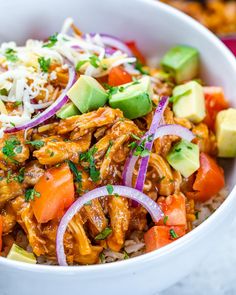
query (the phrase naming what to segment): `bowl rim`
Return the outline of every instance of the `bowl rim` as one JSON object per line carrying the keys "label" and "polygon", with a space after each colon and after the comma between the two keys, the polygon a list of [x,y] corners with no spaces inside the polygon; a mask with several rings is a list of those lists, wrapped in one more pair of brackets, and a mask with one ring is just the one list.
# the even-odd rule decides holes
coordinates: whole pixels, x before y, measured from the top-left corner
{"label": "bowl rim", "polygon": [[[193,230],[174,242],[154,251],[133,258],[112,263],[81,266],[61,266],[38,264],[30,264],[23,262],[10,260],[0,256],[0,265],[11,268],[33,272],[41,273],[45,272],[55,274],[65,274],[69,275],[76,272],[80,272],[81,274],[85,274],[89,273],[91,275],[95,273],[102,276],[106,272],[122,270],[134,267],[134,266],[147,264],[148,262],[162,258],[170,254],[173,254],[186,245],[190,244],[193,240],[198,238],[203,235],[207,228],[209,228],[224,212],[231,202],[236,201],[236,184],[220,206],[213,214],[194,229]],[[153,6],[153,9],[158,9],[168,14],[175,14],[176,18],[177,18],[191,26],[192,29],[196,30],[206,37],[211,42],[215,44],[222,53],[225,59],[227,59],[234,71],[236,76],[236,59],[230,51],[215,35],[202,25],[192,18],[180,11],[168,5],[155,0],[136,0],[136,1],[144,4]]]}

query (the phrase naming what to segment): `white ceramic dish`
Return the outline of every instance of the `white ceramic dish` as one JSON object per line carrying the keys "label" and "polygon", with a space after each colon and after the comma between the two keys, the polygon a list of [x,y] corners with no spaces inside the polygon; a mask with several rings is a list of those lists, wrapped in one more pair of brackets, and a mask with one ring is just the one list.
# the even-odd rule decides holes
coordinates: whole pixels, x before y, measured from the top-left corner
{"label": "white ceramic dish", "polygon": [[[125,1],[95,0],[54,0],[49,1],[9,0],[3,2],[1,6],[0,33],[1,41],[8,40],[16,40],[21,41],[33,35],[47,36],[57,30],[65,17],[72,16],[83,31],[112,33],[125,39],[135,39],[145,54],[149,56],[156,55],[161,56],[167,48],[177,43],[188,44],[198,48],[201,53],[202,69],[203,77],[209,84],[222,86],[232,105],[236,106],[236,61],[230,52],[212,34],[190,18],[175,10],[160,3],[149,0],[129,0]],[[226,180],[230,193],[227,199],[223,204],[213,215],[197,228],[177,241],[157,251],[132,259],[112,264],[77,267],[53,267],[41,265],[31,265],[0,258],[0,295],[27,295],[100,294],[133,294],[138,295],[153,294],[170,286],[193,270],[209,251],[214,251],[214,247],[222,238],[221,233],[225,231],[235,215],[236,205],[236,187],[234,186],[236,177],[236,162],[232,160],[227,162]]]}

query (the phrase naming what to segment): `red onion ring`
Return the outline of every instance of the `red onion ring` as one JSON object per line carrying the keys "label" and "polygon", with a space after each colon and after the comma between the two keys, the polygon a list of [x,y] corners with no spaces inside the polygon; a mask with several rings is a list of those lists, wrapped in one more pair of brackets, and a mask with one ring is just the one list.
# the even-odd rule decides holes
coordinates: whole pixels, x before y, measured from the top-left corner
{"label": "red onion ring", "polygon": [[236,57],[236,36],[229,36],[227,37],[222,37],[221,40],[232,52]]}
{"label": "red onion ring", "polygon": [[[162,119],[163,113],[168,103],[168,98],[164,97],[160,102],[154,114],[152,122],[149,130],[145,135],[137,144],[141,144],[139,143],[153,134],[153,138],[149,141],[146,141],[145,148],[150,152],[152,148],[154,140],[160,137],[167,135],[175,135],[180,137],[188,141],[192,141],[195,137],[191,131],[184,127],[180,125],[176,124],[163,125],[159,126]],[[132,183],[133,171],[136,163],[138,159],[138,156],[135,156],[131,153],[125,164],[123,175],[123,183],[127,186],[132,187]],[[143,191],[144,185],[150,156],[148,156],[141,158],[140,166],[139,167],[138,174],[135,186],[136,190]],[[134,201],[133,204],[135,206],[137,205]]]}
{"label": "red onion ring", "polygon": [[27,123],[11,128],[6,129],[4,132],[7,133],[17,132],[18,131],[29,128],[32,128],[42,123],[47,120],[55,114],[69,99],[67,95],[68,90],[70,89],[76,80],[76,72],[74,68],[70,66],[69,67],[69,78],[68,83],[67,85],[58,98],[54,103],[41,113],[39,115],[32,119]]}
{"label": "red onion ring", "polygon": [[[168,104],[168,98],[169,97],[166,96],[162,97],[155,111],[153,118],[152,123],[149,130],[144,136],[137,144],[140,144],[142,140],[143,140],[149,136],[149,135],[154,134],[162,119],[163,115],[165,109]],[[138,156],[134,156],[133,157],[132,152],[126,161],[124,168],[122,177],[123,181],[123,184],[127,186],[132,187],[132,180],[134,168],[137,161],[139,157]],[[153,143],[151,143],[151,148],[152,148]],[[146,145],[145,146],[147,149]]]}
{"label": "red onion ring", "polygon": [[[63,240],[68,224],[76,213],[87,203],[95,199],[103,196],[110,195],[107,190],[107,186],[103,186],[95,189],[85,194],[77,199],[71,206],[64,215],[61,220],[57,231],[56,244],[56,249],[58,261],[59,265],[64,266],[68,266],[66,259]],[[133,188],[123,186],[119,185],[113,185],[113,194],[118,194],[119,196],[123,196],[136,201],[144,207],[150,214],[154,222],[158,222],[163,216],[163,214],[158,204],[151,199],[143,193]]]}
{"label": "red onion ring", "polygon": [[[167,135],[175,135],[180,137],[188,141],[192,141],[195,137],[191,131],[184,127],[180,125],[176,124],[171,124],[167,125],[162,125],[157,128],[152,141],[146,143],[145,147],[150,151],[152,150],[153,142],[158,138]],[[135,188],[141,191],[143,191],[146,175],[147,172],[150,155],[147,156],[142,158],[141,161],[139,169],[136,183]]]}
{"label": "red onion ring", "polygon": [[[110,47],[115,48],[125,53],[129,56],[133,56],[132,52],[129,48],[123,41],[118,38],[117,37],[102,33],[99,34],[104,44]],[[93,37],[97,34],[95,33],[90,33],[89,35],[92,37]]]}
{"label": "red onion ring", "polygon": [[158,127],[156,131],[154,136],[154,140],[160,137],[168,135],[174,135],[186,140],[190,142],[195,138],[195,135],[188,129],[187,128],[177,124],[166,124]]}

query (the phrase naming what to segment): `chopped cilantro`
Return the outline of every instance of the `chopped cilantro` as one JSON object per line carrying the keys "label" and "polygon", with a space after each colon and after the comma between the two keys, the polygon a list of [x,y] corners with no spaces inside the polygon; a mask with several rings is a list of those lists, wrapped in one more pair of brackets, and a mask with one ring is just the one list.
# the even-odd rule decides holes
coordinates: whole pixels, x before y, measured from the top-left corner
{"label": "chopped cilantro", "polygon": [[93,181],[95,182],[99,180],[100,178],[100,171],[96,169],[94,158],[95,157],[93,157],[97,150],[96,146],[94,146],[87,152],[81,153],[80,156],[80,161],[88,162],[89,166],[89,173],[92,180]]}
{"label": "chopped cilantro", "polygon": [[127,252],[124,250],[123,254],[124,252],[124,258],[123,256],[124,260],[125,260],[130,258]]}
{"label": "chopped cilantro", "polygon": [[8,92],[6,88],[2,88],[1,90],[0,88],[0,95],[4,96],[8,96]]}
{"label": "chopped cilantro", "polygon": [[138,146],[137,142],[132,142],[127,146],[131,148],[131,150],[133,150]]}
{"label": "chopped cilantro", "polygon": [[58,34],[59,33],[56,33],[54,34],[48,38],[48,42],[47,43],[42,46],[44,47],[46,47],[50,48],[54,46],[58,40],[57,38]]}
{"label": "chopped cilantro", "polygon": [[195,215],[196,219],[199,219],[199,211],[195,211]]}
{"label": "chopped cilantro", "polygon": [[112,232],[112,229],[107,227],[102,231],[102,232],[95,237],[95,240],[103,240],[107,238]]}
{"label": "chopped cilantro", "polygon": [[88,61],[86,60],[82,60],[78,62],[76,66],[76,71],[79,72],[80,68]]}
{"label": "chopped cilantro", "polygon": [[188,149],[192,150],[192,147],[191,146],[187,146]]}
{"label": "chopped cilantro", "polygon": [[7,48],[5,51],[5,56],[8,61],[15,62],[19,59],[18,58],[16,54],[16,51],[15,50],[11,48]]}
{"label": "chopped cilantro", "polygon": [[164,225],[166,225],[168,218],[169,217],[165,215],[163,221]]}
{"label": "chopped cilantro", "polygon": [[132,133],[131,132],[131,137],[137,140],[141,140],[141,138],[136,135]]}
{"label": "chopped cilantro", "polygon": [[12,171],[11,173],[10,169],[7,173],[7,175],[6,182],[9,183],[11,182]]}
{"label": "chopped cilantro", "polygon": [[89,57],[90,64],[95,68],[98,68],[100,64],[100,61],[98,57],[99,56],[93,55]]}
{"label": "chopped cilantro", "polygon": [[174,229],[170,229],[169,233],[170,231],[170,235],[171,239],[177,239],[179,237],[176,233]]}
{"label": "chopped cilantro", "polygon": [[74,175],[75,179],[75,182],[81,183],[82,181],[82,172],[78,170],[76,166],[73,162],[69,160],[68,163],[70,169]]}
{"label": "chopped cilantro", "polygon": [[105,259],[105,255],[102,251],[99,255],[99,256],[101,263],[104,263]]}
{"label": "chopped cilantro", "polygon": [[107,191],[109,195],[112,195],[114,190],[113,186],[110,184],[109,183],[106,187]]}
{"label": "chopped cilantro", "polygon": [[22,101],[18,101],[14,102],[14,107],[20,106],[22,103]]}
{"label": "chopped cilantro", "polygon": [[147,70],[143,69],[143,66],[141,62],[139,61],[137,61],[135,65],[135,69],[139,71],[140,73],[145,75],[149,75],[149,72]]}
{"label": "chopped cilantro", "polygon": [[[13,136],[6,140],[2,149],[2,152],[6,157],[11,158],[15,156],[16,154],[21,152],[22,150],[21,144],[17,137]],[[21,149],[21,150],[19,149],[20,147]]]}
{"label": "chopped cilantro", "polygon": [[145,147],[146,139],[145,139],[138,145],[137,145],[133,154],[136,156],[145,157],[149,155],[150,153],[150,151],[146,148]]}
{"label": "chopped cilantro", "polygon": [[110,151],[113,144],[113,142],[111,141],[109,141],[109,145],[105,155],[106,159],[109,155]]}
{"label": "chopped cilantro", "polygon": [[25,193],[25,201],[28,202],[32,200],[34,200],[35,197],[39,197],[42,195],[34,189],[27,189]]}
{"label": "chopped cilantro", "polygon": [[15,127],[15,124],[12,122],[9,123],[14,127]]}
{"label": "chopped cilantro", "polygon": [[44,144],[44,141],[40,140],[36,140],[32,141],[27,141],[26,144],[30,144],[31,145],[37,149],[39,149],[44,146],[45,142]]}
{"label": "chopped cilantro", "polygon": [[51,61],[51,60],[50,58],[46,59],[44,58],[46,57],[39,57],[38,60],[38,62],[42,71],[45,73],[47,73],[49,69]]}
{"label": "chopped cilantro", "polygon": [[19,182],[20,183],[22,183],[24,181],[25,169],[23,166],[19,171],[19,174],[13,179]]}

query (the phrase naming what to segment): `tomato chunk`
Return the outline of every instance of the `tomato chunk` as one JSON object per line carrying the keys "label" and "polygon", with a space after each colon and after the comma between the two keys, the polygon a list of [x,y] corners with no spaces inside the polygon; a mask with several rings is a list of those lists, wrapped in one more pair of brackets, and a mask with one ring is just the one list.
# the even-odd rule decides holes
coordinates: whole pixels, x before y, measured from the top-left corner
{"label": "tomato chunk", "polygon": [[1,214],[0,217],[0,253],[2,249],[2,238],[3,226],[3,222]]}
{"label": "tomato chunk", "polygon": [[112,68],[109,74],[108,79],[108,84],[111,86],[117,86],[131,82],[132,82],[132,76],[126,71],[121,67],[116,67]]}
{"label": "tomato chunk", "polygon": [[223,169],[219,166],[215,160],[208,155],[204,153],[200,153],[200,167],[198,170],[195,181],[193,185],[193,189],[197,192],[192,192],[188,193],[188,196],[202,202],[209,200],[209,199],[220,191],[225,185],[224,173]]}
{"label": "tomato chunk", "polygon": [[185,231],[184,227],[172,226],[171,227],[167,226],[154,226],[148,230],[144,235],[144,239],[146,248],[146,252],[150,252],[154,250],[158,249],[168,244],[172,243],[172,242],[185,234]]}
{"label": "tomato chunk", "polygon": [[130,49],[134,55],[141,63],[141,64],[145,65],[146,64],[146,60],[145,58],[138,48],[135,41],[128,41],[130,42],[126,42],[126,44]]}
{"label": "tomato chunk", "polygon": [[181,193],[177,194],[171,195],[165,198],[164,197],[159,199],[158,202],[164,214],[164,218],[158,223],[163,224],[170,226],[183,225],[181,226],[187,227],[186,212],[186,203],[185,196]]}
{"label": "tomato chunk", "polygon": [[204,120],[204,121],[208,126],[210,129],[214,131],[215,127],[215,123],[216,117],[218,112],[229,107],[229,105],[224,96],[223,89],[220,87],[204,87],[205,104],[206,108],[206,116]]}
{"label": "tomato chunk", "polygon": [[45,223],[55,218],[60,217],[64,214],[64,211],[75,201],[74,194],[74,189],[73,176],[67,164],[64,164],[59,167],[53,168],[48,169],[35,186],[34,188],[40,195],[32,201],[32,206],[34,214],[36,218],[39,223]]}

